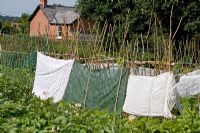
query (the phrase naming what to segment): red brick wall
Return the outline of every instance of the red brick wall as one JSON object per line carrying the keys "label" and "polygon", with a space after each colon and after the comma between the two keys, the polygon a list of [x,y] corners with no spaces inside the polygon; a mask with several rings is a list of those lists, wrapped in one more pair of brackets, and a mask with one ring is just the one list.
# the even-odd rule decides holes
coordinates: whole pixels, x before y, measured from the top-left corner
{"label": "red brick wall", "polygon": [[[62,29],[62,39],[69,39],[73,38],[73,36],[71,32],[70,31],[70,25],[61,25]],[[55,39],[53,38],[57,38],[57,25],[50,25],[49,28],[50,26],[49,34],[48,34],[50,38]]]}
{"label": "red brick wall", "polygon": [[48,20],[44,14],[41,10],[40,8],[39,10],[35,15],[30,23],[30,35],[33,36],[38,36],[47,35],[48,32],[49,34],[49,27]]}

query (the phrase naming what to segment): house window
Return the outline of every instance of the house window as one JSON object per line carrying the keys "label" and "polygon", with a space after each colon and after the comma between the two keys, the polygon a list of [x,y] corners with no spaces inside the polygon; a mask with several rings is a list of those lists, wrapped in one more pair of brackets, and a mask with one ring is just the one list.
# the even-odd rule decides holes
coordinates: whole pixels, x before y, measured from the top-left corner
{"label": "house window", "polygon": [[62,27],[61,26],[57,26],[57,38],[60,38],[61,40],[62,36]]}

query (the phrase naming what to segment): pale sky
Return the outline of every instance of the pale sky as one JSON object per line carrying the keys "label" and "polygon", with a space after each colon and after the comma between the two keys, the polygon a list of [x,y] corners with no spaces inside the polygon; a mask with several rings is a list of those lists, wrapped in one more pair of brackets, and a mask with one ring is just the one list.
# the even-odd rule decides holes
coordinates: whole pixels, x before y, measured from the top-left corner
{"label": "pale sky", "polygon": [[[31,14],[35,9],[39,3],[39,0],[0,0],[1,1],[0,6],[0,15],[15,16],[21,16],[22,13],[27,13]],[[75,5],[76,0],[48,0],[48,4],[50,5],[54,3],[57,4],[61,4],[67,6],[71,6]]]}

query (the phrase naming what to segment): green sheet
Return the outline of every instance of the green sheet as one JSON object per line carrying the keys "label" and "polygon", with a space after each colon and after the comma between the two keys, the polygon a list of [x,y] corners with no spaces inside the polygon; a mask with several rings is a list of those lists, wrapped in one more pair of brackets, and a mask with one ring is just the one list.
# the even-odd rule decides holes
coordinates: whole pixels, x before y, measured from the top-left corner
{"label": "green sheet", "polygon": [[[71,73],[67,88],[64,95],[63,100],[70,103],[79,103],[83,106],[87,108],[94,109],[101,109],[111,111],[115,111],[115,104],[116,106],[116,112],[119,113],[122,111],[122,107],[125,99],[127,82],[128,80],[128,75],[129,73],[128,68],[112,67],[108,69],[106,69],[92,70],[76,62],[75,62]],[[117,103],[116,101],[117,98]]]}
{"label": "green sheet", "polygon": [[35,70],[36,64],[36,59],[37,57],[36,52],[30,53],[26,53],[10,52],[6,52],[0,51],[0,64],[7,67],[12,68],[21,68],[19,69],[28,68],[31,70]]}

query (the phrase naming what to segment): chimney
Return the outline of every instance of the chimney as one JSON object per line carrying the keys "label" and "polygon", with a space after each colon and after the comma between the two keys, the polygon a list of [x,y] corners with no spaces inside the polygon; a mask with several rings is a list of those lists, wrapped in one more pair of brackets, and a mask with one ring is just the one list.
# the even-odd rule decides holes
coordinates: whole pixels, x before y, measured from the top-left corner
{"label": "chimney", "polygon": [[44,7],[48,6],[47,5],[47,0],[40,0],[40,5],[42,5]]}

